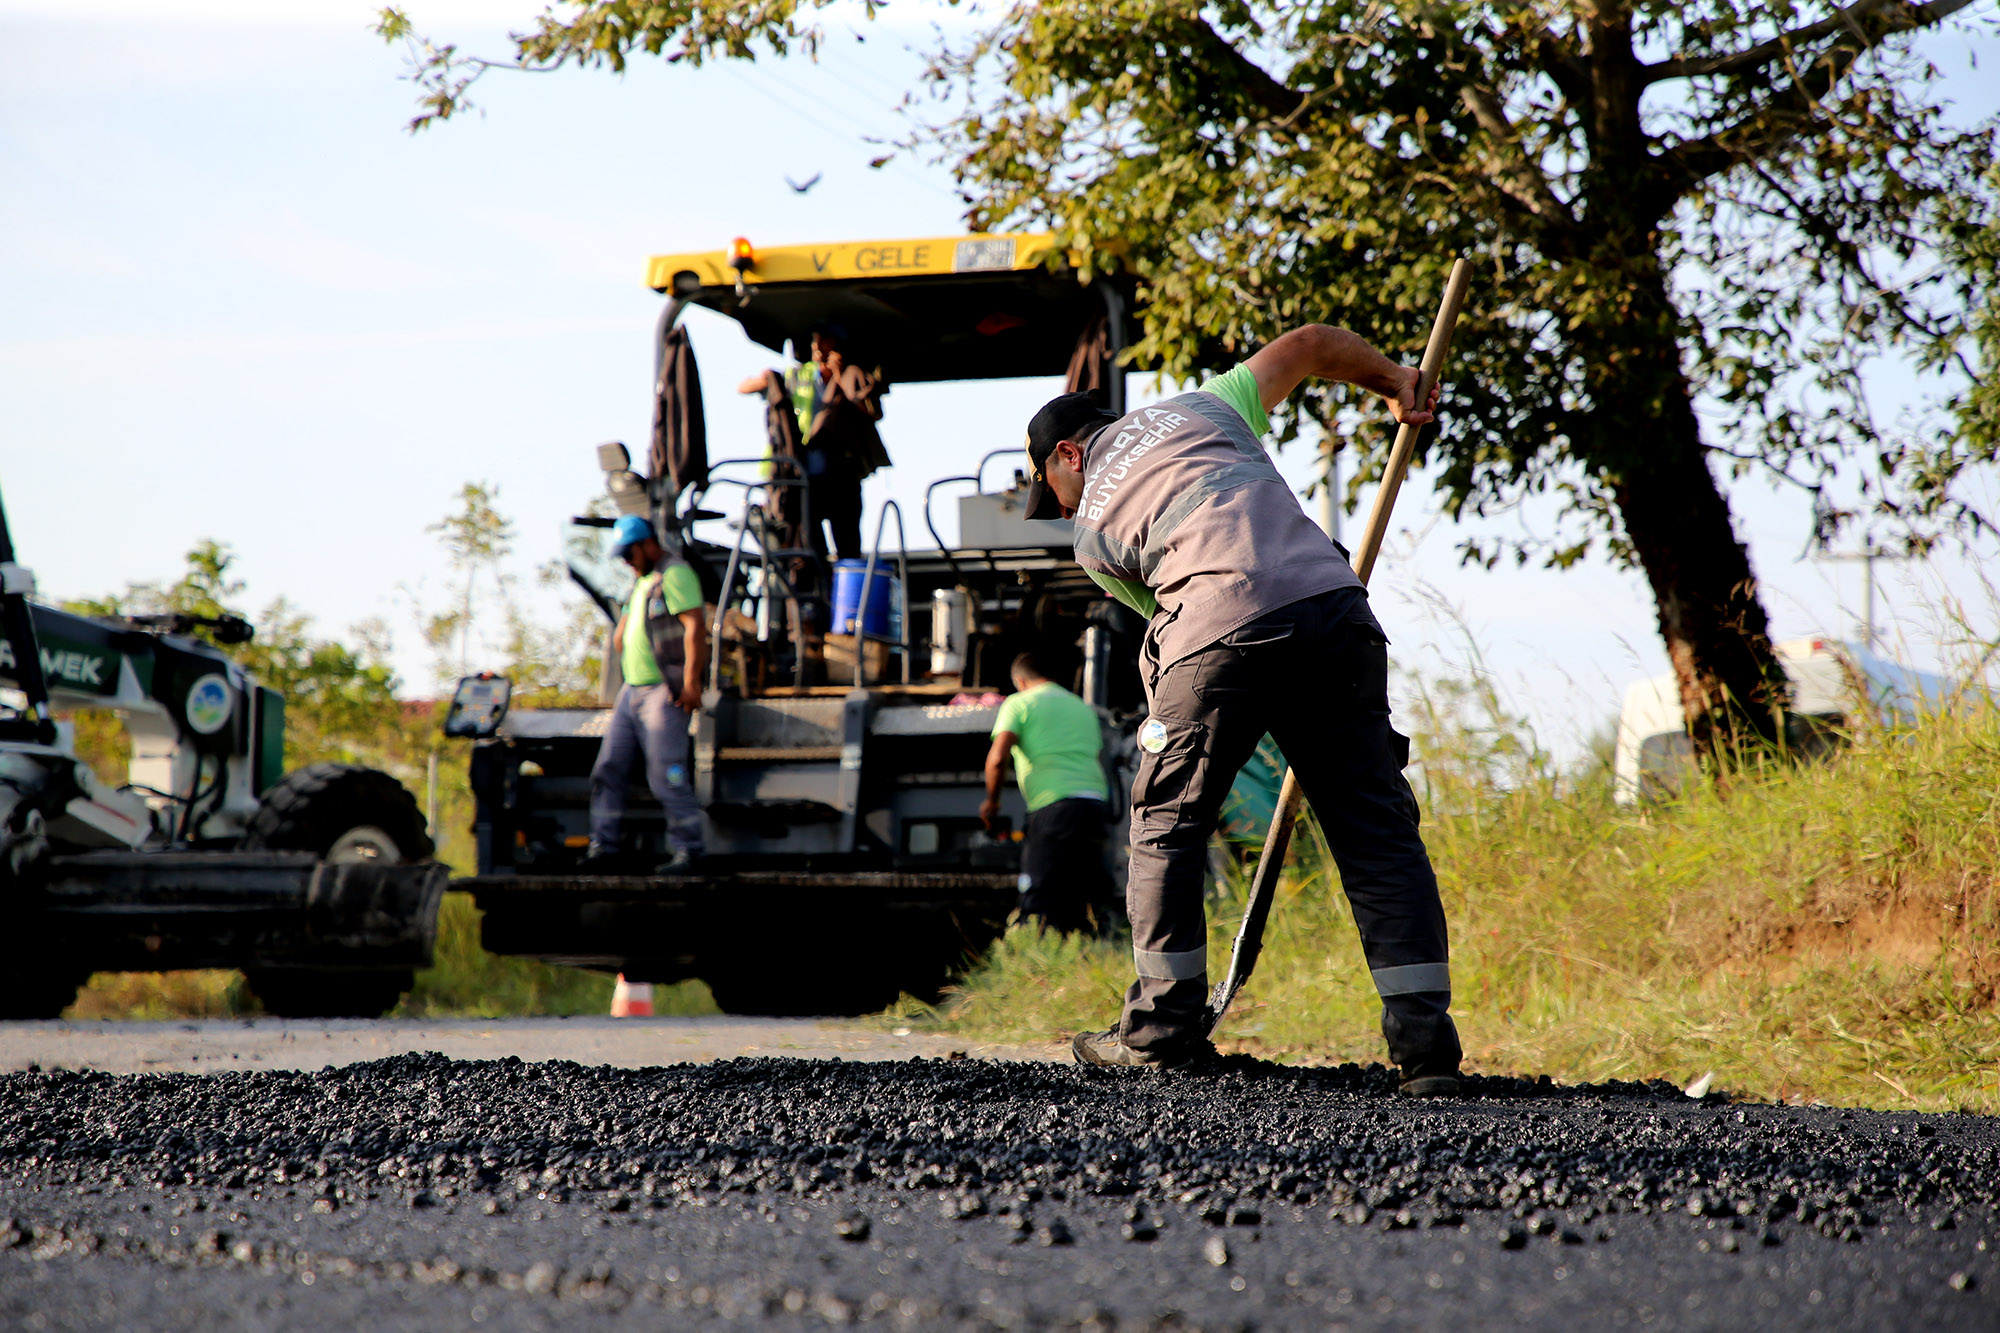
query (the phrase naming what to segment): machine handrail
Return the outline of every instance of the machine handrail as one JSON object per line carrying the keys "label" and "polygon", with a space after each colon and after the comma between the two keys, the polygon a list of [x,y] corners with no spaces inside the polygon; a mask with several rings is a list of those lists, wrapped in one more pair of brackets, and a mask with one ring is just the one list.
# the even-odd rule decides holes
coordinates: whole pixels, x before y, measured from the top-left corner
{"label": "machine handrail", "polygon": [[976,487],[984,485],[977,474],[961,474],[939,478],[932,483],[925,490],[923,514],[926,527],[952,571],[955,581],[963,583],[964,576],[951,549],[947,547],[935,526],[931,516],[932,495],[941,486],[957,482],[972,481]]}
{"label": "machine handrail", "polygon": [[870,639],[895,645],[900,653],[902,684],[910,684],[909,626],[911,618],[907,604],[902,615],[899,640],[886,635],[870,635],[866,629],[868,596],[881,551],[888,515],[893,512],[897,522],[899,545],[897,556],[899,578],[906,597],[909,586],[906,555],[907,539],[900,507],[893,499],[885,499],[878,513],[877,529],[861,586],[853,624],[856,656],[855,685],[860,688],[866,684],[866,644]]}
{"label": "machine handrail", "polygon": [[[757,501],[756,490],[766,483],[754,483],[746,486],[744,506],[718,595],[717,625],[711,637],[708,688],[719,691],[722,648],[722,623],[733,600],[731,595],[742,560],[744,535],[754,533],[758,544],[759,565],[765,579],[777,578],[796,636],[802,623],[796,590],[771,556],[767,533],[767,520]],[[805,656],[802,645],[794,642],[795,687],[803,688],[805,683]],[[770,596],[768,586],[758,592],[760,601]]]}
{"label": "machine handrail", "polygon": [[[808,532],[813,531],[812,524],[809,479],[801,459],[769,455],[760,457],[740,457],[720,460],[710,465],[710,473],[699,486],[690,487],[682,493],[687,500],[687,513],[700,509],[709,490],[716,484],[735,485],[749,490],[774,487],[798,487],[804,492],[800,497],[801,526]],[[774,474],[768,477],[749,479],[713,475],[716,469],[737,465],[769,466]],[[781,476],[776,474],[787,469],[797,475]],[[681,518],[683,526],[689,520]]]}
{"label": "machine handrail", "polygon": [[992,459],[1020,452],[1018,446],[1009,446],[990,451],[982,457],[974,475],[974,479],[980,488],[980,494],[984,493],[983,473],[986,466]]}

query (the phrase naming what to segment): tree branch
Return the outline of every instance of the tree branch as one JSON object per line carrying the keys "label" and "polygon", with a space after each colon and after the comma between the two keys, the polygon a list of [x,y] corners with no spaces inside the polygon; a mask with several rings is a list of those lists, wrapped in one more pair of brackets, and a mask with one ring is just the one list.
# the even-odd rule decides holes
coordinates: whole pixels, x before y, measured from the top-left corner
{"label": "tree branch", "polygon": [[1573,49],[1567,48],[1555,34],[1543,30],[1530,39],[1528,44],[1540,69],[1555,85],[1572,107],[1587,105],[1592,80],[1589,68]]}
{"label": "tree branch", "polygon": [[1499,99],[1490,89],[1468,84],[1461,89],[1461,98],[1478,123],[1495,142],[1509,160],[1500,165],[1494,181],[1508,197],[1515,200],[1538,219],[1554,222],[1574,222],[1570,210],[1554,192],[1545,175],[1522,147],[1520,137]]}
{"label": "tree branch", "polygon": [[1305,107],[1311,96],[1285,84],[1246,57],[1202,18],[1193,17],[1186,24],[1193,57],[1233,76],[1237,86],[1273,121],[1288,128]]}
{"label": "tree branch", "polygon": [[[1821,105],[1861,57],[1889,37],[1916,27],[1882,23],[1871,32],[1862,29],[1858,20],[1848,25],[1852,40],[1836,42],[1812,59],[1813,75],[1793,74],[1793,85],[1803,105],[1784,109],[1767,105],[1703,137],[1683,142],[1655,156],[1659,168],[1656,211],[1663,211],[1695,184],[1742,162],[1764,157],[1790,141],[1826,133],[1834,124]],[[1939,0],[1932,5],[1904,6],[1897,0],[1860,0],[1840,13],[1852,15],[1855,10],[1899,8],[1909,15],[1941,10],[1939,18],[1964,6],[1970,0]]]}
{"label": "tree branch", "polygon": [[1648,85],[1669,79],[1735,75],[1755,71],[1789,54],[1801,45],[1811,43],[1845,30],[1860,39],[1862,51],[1897,33],[1932,26],[1970,4],[1973,0],[1935,0],[1927,4],[1912,4],[1904,0],[1856,0],[1822,20],[1784,33],[1740,52],[1719,56],[1670,59],[1641,67],[1643,83]]}

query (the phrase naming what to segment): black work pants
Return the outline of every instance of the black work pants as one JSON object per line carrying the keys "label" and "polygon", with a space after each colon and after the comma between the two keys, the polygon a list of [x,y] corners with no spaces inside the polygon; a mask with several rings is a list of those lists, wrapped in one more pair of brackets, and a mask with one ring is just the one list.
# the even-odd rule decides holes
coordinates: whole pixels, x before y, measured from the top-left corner
{"label": "black work pants", "polygon": [[863,510],[861,480],[851,472],[840,469],[829,461],[824,472],[809,477],[808,485],[812,532],[808,535],[812,548],[822,556],[830,555],[821,528],[822,522],[831,528],[833,559],[865,559],[861,533]]}
{"label": "black work pants", "polygon": [[1109,921],[1116,887],[1105,864],[1106,802],[1084,797],[1060,799],[1027,815],[1021,866],[1019,910],[1023,918],[1034,918],[1063,934],[1083,930],[1101,934]]}
{"label": "black work pants", "polygon": [[1382,1005],[1382,1026],[1392,1060],[1410,1073],[1455,1070],[1461,1050],[1450,1016],[1445,922],[1437,885],[1419,830],[1416,800],[1401,772],[1409,745],[1389,724],[1385,638],[1360,591],[1344,589],[1281,607],[1159,671],[1147,664],[1150,717],[1140,730],[1141,754],[1132,792],[1131,855],[1127,894],[1138,978],[1127,994],[1120,1037],[1135,1049],[1166,1049],[1199,1036],[1208,994],[1203,888],[1207,844],[1232,781],[1266,732],[1272,734],[1294,768],[1332,849]]}

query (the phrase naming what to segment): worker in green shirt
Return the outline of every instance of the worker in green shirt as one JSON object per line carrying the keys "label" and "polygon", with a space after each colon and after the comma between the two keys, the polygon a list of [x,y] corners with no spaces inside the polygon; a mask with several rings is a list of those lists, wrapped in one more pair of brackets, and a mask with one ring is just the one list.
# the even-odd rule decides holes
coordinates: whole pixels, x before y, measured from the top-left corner
{"label": "worker in green shirt", "polygon": [[614,525],[613,555],[624,560],[639,577],[614,631],[610,651],[619,655],[624,680],[592,771],[590,840],[583,869],[614,869],[621,858],[622,826],[628,781],[635,762],[643,758],[648,786],[664,810],[671,859],[657,867],[659,874],[688,871],[704,849],[702,814],[693,791],[690,768],[690,720],[701,704],[700,664],[706,657],[707,630],[702,592],[692,567],[666,551],[647,519],[627,514]]}
{"label": "worker in green shirt", "polygon": [[986,798],[979,809],[982,821],[991,831],[1000,810],[999,791],[1009,754],[1027,810],[1020,880],[1019,915],[1065,933],[1081,930],[1103,931],[1109,923],[1115,889],[1103,858],[1108,788],[1101,759],[1102,737],[1098,715],[1088,703],[1049,679],[1032,653],[1022,653],[1011,665],[1015,691],[1001,706],[992,731],[993,741],[985,766]]}

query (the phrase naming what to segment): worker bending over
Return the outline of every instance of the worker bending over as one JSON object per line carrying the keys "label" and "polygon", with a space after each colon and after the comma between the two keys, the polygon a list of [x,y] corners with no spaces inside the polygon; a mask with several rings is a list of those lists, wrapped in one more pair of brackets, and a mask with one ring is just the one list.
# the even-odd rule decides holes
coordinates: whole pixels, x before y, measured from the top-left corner
{"label": "worker bending over", "polygon": [[1206,933],[1202,899],[1206,847],[1233,779],[1267,731],[1290,759],[1331,846],[1383,1007],[1382,1027],[1405,1092],[1421,1095],[1455,1092],[1461,1048],[1451,1019],[1445,919],[1412,792],[1402,776],[1409,743],[1391,727],[1386,692],[1386,639],[1344,554],[1309,518],[1260,445],[1270,411],[1310,376],[1358,385],[1385,397],[1397,422],[1426,423],[1436,402],[1416,403],[1417,369],[1396,365],[1352,332],[1314,324],[1292,331],[1197,390],[1113,419],[1084,394],[1066,394],[1047,403],[1029,424],[1029,518],[1073,517],[1077,561],[1108,591],[1150,619],[1140,664],[1149,704],[1133,786],[1127,897],[1137,976],[1116,1027],[1075,1037],[1076,1058],[1092,1064],[1174,1066],[1206,1053]]}
{"label": "worker bending over", "polygon": [[1102,734],[1098,714],[1088,703],[1047,678],[1033,654],[1023,653],[1014,660],[1011,671],[1015,692],[1003,702],[993,728],[993,743],[985,764],[986,798],[979,809],[982,822],[991,831],[1000,808],[999,791],[1009,753],[1028,812],[1021,866],[1019,915],[1064,933],[1086,930],[1099,934],[1109,923],[1114,887],[1103,860],[1108,785],[1101,760]]}
{"label": "worker bending over", "polygon": [[691,566],[665,550],[647,519],[627,514],[616,521],[612,551],[640,576],[613,633],[610,651],[619,656],[624,680],[592,772],[590,840],[584,868],[609,869],[619,858],[627,785],[634,762],[643,758],[648,786],[664,810],[671,859],[657,866],[658,874],[686,871],[705,850],[701,812],[692,787],[690,765],[690,720],[701,704],[700,665],[706,656],[707,630],[700,584]]}

